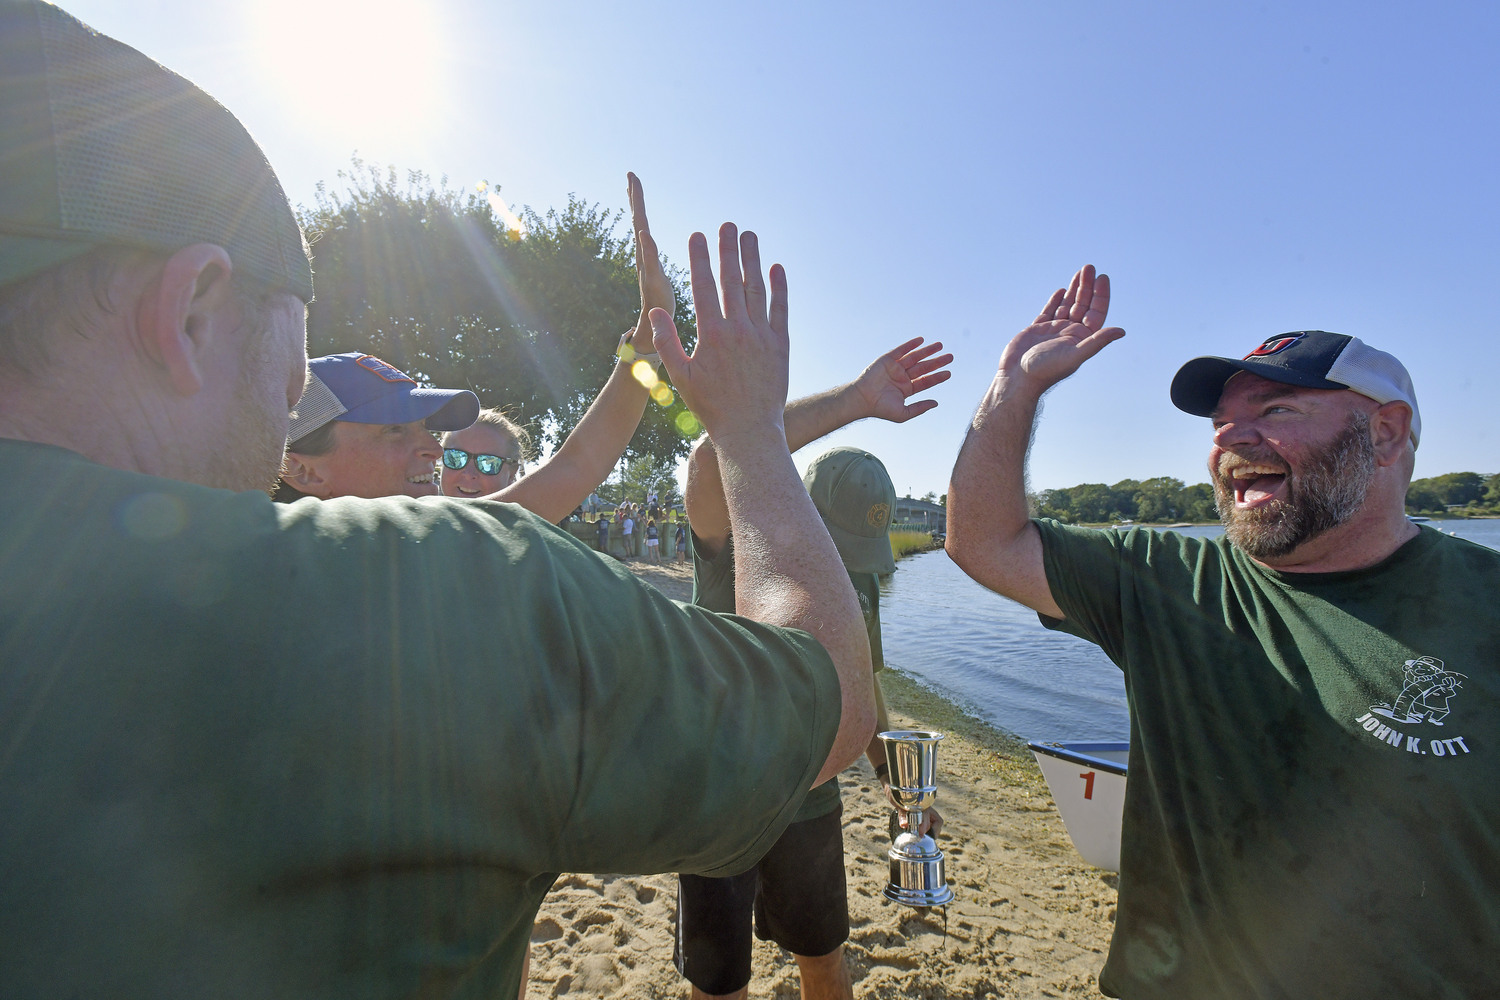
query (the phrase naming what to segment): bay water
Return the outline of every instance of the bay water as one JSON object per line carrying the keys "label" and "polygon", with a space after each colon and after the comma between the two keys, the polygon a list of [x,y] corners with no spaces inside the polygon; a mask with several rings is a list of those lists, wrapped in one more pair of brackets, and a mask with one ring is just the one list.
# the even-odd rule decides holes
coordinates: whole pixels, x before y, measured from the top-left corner
{"label": "bay water", "polygon": [[[882,584],[881,602],[882,638],[886,663],[910,674],[983,721],[1026,739],[1067,740],[1125,740],[1130,732],[1121,671],[1093,644],[1069,635],[1043,629],[1033,611],[973,583],[941,550],[905,558]],[[1500,550],[1499,520],[1434,520],[1428,526]],[[1176,529],[1187,535],[1212,536],[1223,534],[1219,526]]]}

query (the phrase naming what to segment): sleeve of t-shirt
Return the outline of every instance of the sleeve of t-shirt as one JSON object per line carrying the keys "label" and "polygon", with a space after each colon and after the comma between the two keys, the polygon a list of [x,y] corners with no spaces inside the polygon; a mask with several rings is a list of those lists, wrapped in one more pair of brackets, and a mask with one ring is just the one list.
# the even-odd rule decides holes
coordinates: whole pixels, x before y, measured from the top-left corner
{"label": "sleeve of t-shirt", "polygon": [[371,839],[360,851],[416,858],[453,857],[524,871],[733,873],[749,866],[774,844],[818,775],[837,730],[841,708],[837,674],[827,653],[810,635],[678,604],[596,552],[511,504],[397,501],[304,505],[304,559],[275,561],[297,571],[296,596],[271,610],[286,635],[299,637],[275,668],[308,697],[292,700],[291,714],[306,717],[282,722],[305,742],[297,751],[321,762],[308,801],[347,802],[358,814],[349,819]]}
{"label": "sleeve of t-shirt", "polygon": [[1039,613],[1038,618],[1045,627],[1074,634],[1098,645],[1117,662],[1121,651],[1122,618],[1121,579],[1125,557],[1121,545],[1122,533],[1064,525],[1052,519],[1033,519],[1041,534],[1045,572],[1053,599],[1064,612],[1065,619],[1058,619]]}

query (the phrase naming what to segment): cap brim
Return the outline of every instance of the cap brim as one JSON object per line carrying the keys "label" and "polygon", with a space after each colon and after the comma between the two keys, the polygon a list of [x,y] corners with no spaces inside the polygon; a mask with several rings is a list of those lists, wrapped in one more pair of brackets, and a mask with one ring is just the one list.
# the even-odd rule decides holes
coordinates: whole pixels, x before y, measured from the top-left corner
{"label": "cap brim", "polygon": [[85,240],[57,240],[38,237],[16,236],[0,233],[0,288],[24,280],[92,250],[99,243]]}
{"label": "cap brim", "polygon": [[1251,373],[1271,381],[1308,388],[1331,389],[1343,389],[1348,387],[1320,377],[1300,372],[1280,366],[1256,361],[1206,356],[1192,359],[1183,365],[1174,377],[1170,390],[1171,400],[1176,407],[1190,414],[1203,417],[1209,417],[1217,407],[1225,385],[1232,376],[1242,371]]}
{"label": "cap brim", "polygon": [[886,574],[894,572],[895,565],[888,534],[875,538],[853,534],[823,519],[847,572]]}
{"label": "cap brim", "polygon": [[472,391],[425,388],[412,388],[408,393],[389,395],[350,410],[336,418],[341,421],[372,424],[393,423],[406,423],[423,420],[430,430],[440,431],[459,430],[472,425],[477,418],[480,406],[477,396]]}

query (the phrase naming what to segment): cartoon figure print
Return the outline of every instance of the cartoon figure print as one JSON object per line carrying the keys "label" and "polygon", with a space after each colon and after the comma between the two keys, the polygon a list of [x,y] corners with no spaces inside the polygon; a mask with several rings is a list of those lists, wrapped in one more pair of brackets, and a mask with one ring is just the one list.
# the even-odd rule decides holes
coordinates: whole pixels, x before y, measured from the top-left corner
{"label": "cartoon figure print", "polygon": [[1370,707],[1371,712],[1401,723],[1419,723],[1425,721],[1440,726],[1450,711],[1449,700],[1459,689],[1467,675],[1445,669],[1443,661],[1431,656],[1423,656],[1404,663],[1403,688],[1394,704],[1382,703]]}

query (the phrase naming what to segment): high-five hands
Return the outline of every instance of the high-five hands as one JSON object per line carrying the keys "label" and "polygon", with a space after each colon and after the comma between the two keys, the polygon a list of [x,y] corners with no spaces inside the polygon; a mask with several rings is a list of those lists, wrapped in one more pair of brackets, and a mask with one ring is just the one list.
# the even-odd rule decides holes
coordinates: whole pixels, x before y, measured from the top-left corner
{"label": "high-five hands", "polygon": [[784,436],[782,419],[787,394],[789,345],[786,272],[779,264],[771,266],[769,299],[754,232],[738,233],[734,224],[726,223],[719,229],[720,289],[715,283],[705,236],[694,232],[689,243],[691,285],[697,322],[697,342],[691,358],[685,353],[671,316],[661,307],[650,311],[656,347],[677,391],[715,440],[742,430],[774,429]]}
{"label": "high-five hands", "polygon": [[916,337],[886,353],[872,362],[854,382],[854,388],[861,399],[866,415],[899,423],[904,422],[938,405],[936,400],[922,400],[909,404],[905,401],[912,395],[923,392],[949,379],[952,373],[945,368],[953,361],[952,353],[933,357],[943,346],[940,341],[923,346],[924,337]]}
{"label": "high-five hands", "polygon": [[660,308],[671,314],[675,313],[676,298],[672,285],[662,266],[657,246],[650,232],[644,200],[643,187],[634,172],[627,174],[627,187],[632,219],[632,231],[636,240],[636,259],[641,302],[641,311],[631,342],[639,353],[651,353],[652,337],[649,315],[651,309]]}
{"label": "high-five hands", "polygon": [[1096,275],[1093,265],[1087,265],[1074,275],[1068,288],[1055,291],[1033,324],[1014,337],[1002,353],[999,366],[1002,374],[1023,380],[1042,392],[1071,375],[1086,361],[1109,344],[1125,335],[1122,328],[1104,326],[1109,307],[1110,283],[1107,275]]}

